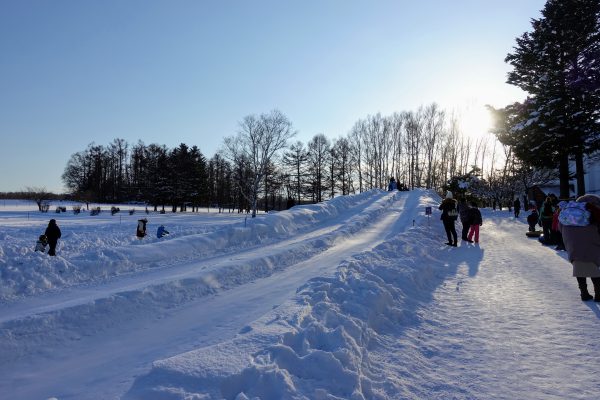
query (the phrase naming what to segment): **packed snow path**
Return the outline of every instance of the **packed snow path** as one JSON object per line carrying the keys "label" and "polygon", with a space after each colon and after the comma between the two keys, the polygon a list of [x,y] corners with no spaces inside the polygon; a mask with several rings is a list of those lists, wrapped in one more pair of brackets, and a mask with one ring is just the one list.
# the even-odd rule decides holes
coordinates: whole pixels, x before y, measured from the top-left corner
{"label": "packed snow path", "polygon": [[[395,360],[387,365],[394,368],[392,375],[402,377],[408,384],[407,393],[414,398],[443,399],[455,398],[470,399],[597,399],[600,393],[600,303],[580,301],[576,280],[571,275],[571,265],[565,260],[566,253],[542,246],[534,239],[524,238],[525,225],[509,217],[506,211],[496,213],[493,219],[488,218],[481,231],[481,246],[466,245],[448,253],[447,277],[433,294],[432,300],[418,308],[416,324],[405,327],[397,342],[389,343],[389,352]],[[588,278],[589,291],[594,291]]]}
{"label": "packed snow path", "polygon": [[[55,396],[61,399],[77,399],[118,398],[131,384],[135,376],[148,368],[152,361],[231,337],[244,326],[295,294],[296,289],[312,277],[332,274],[341,261],[370,249],[387,238],[405,230],[418,213],[418,193],[384,193],[366,198],[358,210],[352,209],[285,240],[199,261],[127,275],[100,285],[78,287],[27,298],[4,307],[0,316],[5,336],[17,343],[5,343],[0,370],[0,387],[13,398],[36,399]],[[347,231],[347,225],[370,209],[374,209],[370,218],[358,224],[358,232]],[[267,264],[275,273],[262,272],[262,264]],[[271,266],[278,261],[284,266],[279,270]],[[226,278],[218,277],[225,271]]]}

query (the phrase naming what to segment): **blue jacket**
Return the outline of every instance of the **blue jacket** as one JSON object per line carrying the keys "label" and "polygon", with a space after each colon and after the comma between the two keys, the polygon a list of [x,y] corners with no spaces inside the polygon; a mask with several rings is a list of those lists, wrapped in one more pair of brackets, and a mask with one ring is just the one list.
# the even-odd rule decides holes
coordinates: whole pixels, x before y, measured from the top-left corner
{"label": "blue jacket", "polygon": [[157,230],[157,238],[161,238],[169,233],[162,224]]}

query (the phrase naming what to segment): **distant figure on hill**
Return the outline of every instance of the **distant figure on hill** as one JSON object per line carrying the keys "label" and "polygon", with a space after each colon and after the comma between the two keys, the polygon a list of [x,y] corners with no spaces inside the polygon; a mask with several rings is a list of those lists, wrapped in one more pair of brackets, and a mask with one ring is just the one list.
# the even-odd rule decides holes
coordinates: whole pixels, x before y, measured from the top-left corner
{"label": "distant figure on hill", "polygon": [[137,228],[136,232],[136,236],[141,239],[142,238],[146,236],[146,229],[147,219],[145,218],[138,220]]}
{"label": "distant figure on hill", "polygon": [[458,217],[457,202],[453,199],[453,195],[451,191],[447,191],[446,197],[439,206],[439,210],[442,210],[442,214],[440,219],[442,220],[447,236],[448,240],[446,244],[450,246],[457,247],[457,233],[455,227],[455,222]]}
{"label": "distant figure on hill", "polygon": [[521,208],[521,204],[519,199],[518,198],[514,200],[513,204],[514,210],[514,214],[515,218],[518,218],[520,213]]}
{"label": "distant figure on hill", "polygon": [[157,238],[161,238],[169,234],[169,232],[165,229],[164,225],[160,225],[157,230]]}
{"label": "distant figure on hill", "polygon": [[588,293],[586,278],[591,278],[594,289],[594,301],[600,302],[600,197],[593,194],[587,194],[578,198],[575,202],[586,202],[586,208],[592,213],[588,225],[582,226],[559,224],[559,230],[561,231],[564,243],[569,259],[573,266],[573,275],[577,280],[582,301],[592,300],[592,296]]}
{"label": "distant figure on hill", "polygon": [[49,247],[48,255],[52,256],[56,255],[55,251],[56,249],[58,240],[61,236],[61,231],[57,224],[55,219],[51,219],[45,231],[45,235],[48,241]]}
{"label": "distant figure on hill", "polygon": [[390,177],[388,188],[388,191],[392,191],[397,190],[397,185],[395,180],[394,177]]}

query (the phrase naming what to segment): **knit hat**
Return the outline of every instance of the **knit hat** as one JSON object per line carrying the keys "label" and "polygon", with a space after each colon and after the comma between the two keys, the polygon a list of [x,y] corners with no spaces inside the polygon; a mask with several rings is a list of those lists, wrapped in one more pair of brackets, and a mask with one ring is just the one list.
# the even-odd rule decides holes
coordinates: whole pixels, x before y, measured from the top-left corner
{"label": "knit hat", "polygon": [[453,195],[451,191],[447,191],[446,196],[446,198],[452,199],[453,197]]}

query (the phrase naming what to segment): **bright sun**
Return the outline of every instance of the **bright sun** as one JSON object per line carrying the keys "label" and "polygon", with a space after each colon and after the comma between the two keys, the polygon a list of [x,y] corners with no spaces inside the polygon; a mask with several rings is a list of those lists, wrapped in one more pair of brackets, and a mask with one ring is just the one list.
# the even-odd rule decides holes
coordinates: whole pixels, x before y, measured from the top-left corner
{"label": "bright sun", "polygon": [[490,113],[487,109],[484,104],[479,103],[475,104],[470,104],[462,109],[459,116],[460,125],[464,134],[473,139],[478,139],[487,135],[492,127],[492,119]]}

